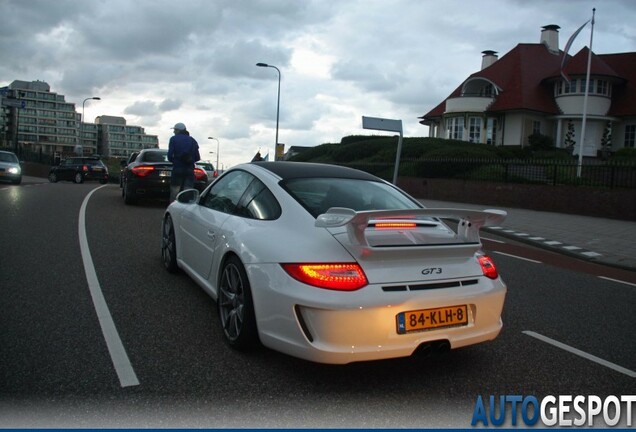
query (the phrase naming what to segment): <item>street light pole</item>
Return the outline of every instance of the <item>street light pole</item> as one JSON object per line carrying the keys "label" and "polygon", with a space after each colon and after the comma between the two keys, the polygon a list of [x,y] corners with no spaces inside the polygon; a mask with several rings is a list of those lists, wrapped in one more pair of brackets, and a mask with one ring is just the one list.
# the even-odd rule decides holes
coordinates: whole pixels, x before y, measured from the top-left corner
{"label": "street light pole", "polygon": [[274,151],[276,152],[276,147],[278,144],[279,119],[280,97],[280,92],[281,74],[280,70],[275,66],[264,63],[257,63],[256,66],[261,67],[268,67],[276,69],[278,73],[278,89],[277,102],[276,125],[276,130],[275,147]]}
{"label": "street light pole", "polygon": [[93,96],[88,98],[84,99],[82,105],[82,114],[80,132],[80,145],[83,150],[83,139],[82,135],[84,131],[84,120],[85,102],[88,100],[102,100],[100,99],[102,98]]}
{"label": "street light pole", "polygon": [[212,139],[217,141],[216,161],[215,169],[218,173],[219,167],[219,141],[217,138],[213,137],[208,137],[208,139]]}

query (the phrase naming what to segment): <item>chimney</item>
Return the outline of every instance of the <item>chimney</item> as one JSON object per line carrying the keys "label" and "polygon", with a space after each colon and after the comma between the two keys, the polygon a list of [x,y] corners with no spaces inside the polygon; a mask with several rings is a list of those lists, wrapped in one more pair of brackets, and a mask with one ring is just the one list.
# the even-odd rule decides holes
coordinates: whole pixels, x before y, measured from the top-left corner
{"label": "chimney", "polygon": [[482,63],[481,70],[485,69],[494,63],[498,60],[497,52],[489,50],[487,50],[482,52],[483,56],[482,57]]}
{"label": "chimney", "polygon": [[545,44],[549,51],[555,53],[559,53],[559,47],[558,30],[561,28],[557,25],[551,24],[553,25],[547,25],[542,28],[540,43]]}

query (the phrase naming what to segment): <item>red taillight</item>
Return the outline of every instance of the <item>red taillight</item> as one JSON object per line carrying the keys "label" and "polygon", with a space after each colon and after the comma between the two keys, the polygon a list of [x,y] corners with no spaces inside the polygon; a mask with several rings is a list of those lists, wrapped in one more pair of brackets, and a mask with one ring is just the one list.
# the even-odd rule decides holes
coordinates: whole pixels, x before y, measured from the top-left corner
{"label": "red taillight", "polygon": [[199,168],[195,168],[194,171],[195,179],[198,180],[205,180],[207,179],[207,175],[204,170]]}
{"label": "red taillight", "polygon": [[480,265],[482,269],[483,275],[491,279],[495,279],[499,276],[494,263],[487,255],[482,255],[477,258]]}
{"label": "red taillight", "polygon": [[136,166],[131,169],[132,173],[137,176],[142,177],[148,176],[149,174],[155,170],[155,167],[153,166],[139,165],[141,166]]}
{"label": "red taillight", "polygon": [[88,167],[87,165],[83,165],[82,170],[84,172],[88,172]]}
{"label": "red taillight", "polygon": [[282,266],[287,273],[295,279],[309,285],[321,288],[343,291],[351,291],[359,289],[367,285],[368,281],[361,267],[355,263],[344,263],[340,264],[283,264]]}
{"label": "red taillight", "polygon": [[214,178],[218,177],[219,173],[218,175],[218,171],[215,170],[213,173],[213,177],[216,177]]}
{"label": "red taillight", "polygon": [[375,229],[389,229],[387,230],[396,229],[412,229],[417,227],[417,223],[405,222],[379,222],[374,224]]}

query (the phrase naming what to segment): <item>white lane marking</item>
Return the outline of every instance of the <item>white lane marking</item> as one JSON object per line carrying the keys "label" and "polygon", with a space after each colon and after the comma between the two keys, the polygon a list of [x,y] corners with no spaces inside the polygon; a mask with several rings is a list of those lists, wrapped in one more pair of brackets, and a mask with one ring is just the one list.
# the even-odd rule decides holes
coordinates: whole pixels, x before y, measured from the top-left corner
{"label": "white lane marking", "polygon": [[561,245],[562,243],[558,241],[545,241],[544,244],[553,246],[557,245]]}
{"label": "white lane marking", "polygon": [[636,284],[620,280],[607,277],[603,276],[598,276],[599,278],[619,283],[636,287]]}
{"label": "white lane marking", "polygon": [[588,252],[582,252],[581,255],[584,255],[590,257],[597,257],[602,256],[602,254],[590,251]]}
{"label": "white lane marking", "polygon": [[527,261],[534,263],[540,264],[543,262],[535,260],[518,256],[497,251],[494,251],[494,253],[495,253],[506,256]]}
{"label": "white lane marking", "polygon": [[80,249],[90,292],[103,334],[114,366],[122,387],[135,386],[140,384],[130,362],[111,315],[101,289],[95,270],[90,252],[86,233],[85,218],[87,203],[94,192],[109,185],[105,185],[94,189],[86,196],[80,208],[79,223],[79,235]]}
{"label": "white lane marking", "polygon": [[572,251],[576,250],[580,250],[583,248],[576,246],[563,246],[563,249]]}
{"label": "white lane marking", "polygon": [[523,331],[522,333],[574,354],[616,371],[636,379],[636,372],[630,370],[580,350],[555,340],[532,331]]}

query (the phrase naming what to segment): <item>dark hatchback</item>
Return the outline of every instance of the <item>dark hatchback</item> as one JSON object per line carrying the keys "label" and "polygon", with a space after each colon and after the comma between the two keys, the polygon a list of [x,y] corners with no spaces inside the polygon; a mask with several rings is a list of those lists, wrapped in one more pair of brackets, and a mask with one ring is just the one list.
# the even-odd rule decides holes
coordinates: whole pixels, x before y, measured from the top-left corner
{"label": "dark hatchback", "polygon": [[[168,161],[167,150],[163,149],[145,149],[141,151],[133,153],[126,162],[122,162],[121,180],[120,185],[122,189],[122,196],[126,204],[134,204],[140,199],[169,199],[170,195],[170,183],[172,171],[172,163]],[[204,190],[208,183],[205,171],[199,168],[195,168],[195,188],[201,192]]]}
{"label": "dark hatchback", "polygon": [[60,165],[51,166],[48,177],[49,181],[54,183],[60,181],[73,181],[76,183],[82,183],[85,181],[96,180],[103,184],[107,184],[109,177],[108,169],[99,157],[72,157],[61,161]]}

